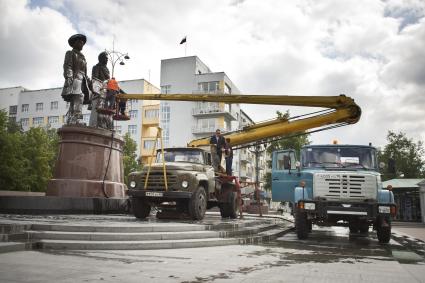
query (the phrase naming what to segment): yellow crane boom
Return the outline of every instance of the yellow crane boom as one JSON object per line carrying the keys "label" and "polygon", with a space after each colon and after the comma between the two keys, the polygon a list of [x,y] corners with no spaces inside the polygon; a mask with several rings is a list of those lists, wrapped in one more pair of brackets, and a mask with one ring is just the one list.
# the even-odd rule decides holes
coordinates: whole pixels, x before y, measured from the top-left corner
{"label": "yellow crane boom", "polygon": [[[333,111],[306,118],[291,121],[286,119],[278,118],[274,120],[249,126],[240,131],[233,132],[223,135],[230,140],[230,145],[237,146],[247,144],[257,141],[306,131],[310,129],[319,128],[324,126],[343,123],[350,124],[354,124],[360,119],[361,113],[360,107],[355,103],[353,99],[344,95],[334,96],[297,96],[275,95],[231,95],[209,94],[118,94],[117,99],[157,100],[180,101],[219,102],[229,103],[278,105],[312,107],[320,107],[333,109]],[[191,147],[204,146],[209,144],[209,137],[190,141],[187,145]]]}

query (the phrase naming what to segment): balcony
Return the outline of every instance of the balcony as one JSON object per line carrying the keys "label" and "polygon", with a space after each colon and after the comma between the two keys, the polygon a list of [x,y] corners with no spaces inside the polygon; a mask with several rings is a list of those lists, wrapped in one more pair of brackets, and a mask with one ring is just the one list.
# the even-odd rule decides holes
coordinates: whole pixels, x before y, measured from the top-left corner
{"label": "balcony", "polygon": [[198,106],[192,109],[192,115],[195,117],[206,117],[204,118],[212,117],[223,116],[228,120],[236,120],[236,113],[225,109],[224,105],[220,105],[222,106],[210,107],[200,107]]}
{"label": "balcony", "polygon": [[144,117],[142,120],[142,125],[150,126],[159,125],[159,117],[155,117],[151,118]]}
{"label": "balcony", "polygon": [[194,126],[193,128],[192,126],[192,134],[203,134],[208,135],[206,134],[211,134],[215,133],[215,132],[218,127],[219,126],[205,127]]}

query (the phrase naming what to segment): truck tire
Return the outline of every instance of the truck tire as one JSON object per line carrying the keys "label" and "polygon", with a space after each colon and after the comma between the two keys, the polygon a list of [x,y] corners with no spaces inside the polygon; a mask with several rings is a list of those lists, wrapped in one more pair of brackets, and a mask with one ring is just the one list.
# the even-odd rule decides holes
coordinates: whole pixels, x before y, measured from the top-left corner
{"label": "truck tire", "polygon": [[199,186],[196,190],[192,195],[191,199],[189,201],[189,214],[192,220],[202,220],[204,217],[206,211],[207,205],[207,200],[205,190],[202,186]]}
{"label": "truck tire", "polygon": [[308,238],[309,228],[307,216],[305,212],[302,212],[297,210],[295,214],[295,223],[296,231],[298,239],[303,240],[301,239],[306,239]]}
{"label": "truck tire", "polygon": [[360,233],[364,234],[367,233],[368,233],[369,229],[369,223],[367,221],[363,221],[359,223],[359,229]]}
{"label": "truck tire", "polygon": [[[387,217],[383,218],[379,218],[378,220],[377,231],[377,236],[380,243],[387,243],[390,241],[391,235],[391,222],[389,218]],[[383,226],[383,220],[385,220],[387,222],[388,226]]]}
{"label": "truck tire", "polygon": [[149,204],[142,200],[138,198],[131,198],[131,206],[134,214],[136,218],[140,219],[144,219],[150,215],[151,207]]}
{"label": "truck tire", "polygon": [[220,204],[220,213],[222,218],[229,218],[233,219],[237,218],[239,212],[240,206],[238,202],[237,196],[236,192],[229,192],[227,198],[228,202]]}
{"label": "truck tire", "polygon": [[359,232],[359,226],[357,221],[350,221],[349,223],[349,227],[348,225],[350,233],[353,233],[354,234]]}

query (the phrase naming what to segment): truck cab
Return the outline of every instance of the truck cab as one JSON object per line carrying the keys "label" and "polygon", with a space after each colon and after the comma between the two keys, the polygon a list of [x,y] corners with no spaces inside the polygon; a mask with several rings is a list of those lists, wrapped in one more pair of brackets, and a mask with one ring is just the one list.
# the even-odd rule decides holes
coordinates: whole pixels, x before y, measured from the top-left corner
{"label": "truck cab", "polygon": [[174,214],[178,213],[187,214],[194,220],[199,220],[203,219],[207,208],[218,206],[223,217],[228,217],[235,218],[237,214],[238,205],[233,183],[220,181],[212,165],[211,151],[205,149],[193,147],[179,147],[177,148],[165,148],[162,154],[162,150],[158,150],[154,162],[150,167],[145,165],[142,171],[130,173],[129,178],[129,184],[130,188],[128,192],[131,201],[133,213],[137,218],[142,219],[146,218],[149,214],[152,206],[158,207],[164,209],[174,209]]}
{"label": "truck cab", "polygon": [[313,224],[320,225],[348,225],[352,233],[360,232],[365,234],[371,225],[377,230],[378,238],[381,242],[389,242],[391,227],[391,213],[395,214],[395,206],[392,192],[383,188],[377,160],[377,151],[373,146],[351,145],[310,145],[302,148],[298,161],[294,150],[281,150],[273,152],[272,163],[272,197],[274,201],[283,201],[292,203],[298,238],[303,239],[307,238]]}

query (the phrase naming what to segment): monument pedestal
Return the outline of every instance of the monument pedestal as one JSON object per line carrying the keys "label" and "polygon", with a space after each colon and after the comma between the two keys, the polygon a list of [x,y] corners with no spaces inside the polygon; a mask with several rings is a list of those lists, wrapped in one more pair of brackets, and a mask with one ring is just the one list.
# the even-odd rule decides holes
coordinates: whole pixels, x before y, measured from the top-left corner
{"label": "monument pedestal", "polygon": [[56,164],[53,178],[48,183],[46,196],[67,197],[122,198],[126,197],[126,192],[127,188],[124,182],[124,175],[122,154],[124,142],[122,138],[111,131],[102,129],[75,125],[61,127],[58,131],[60,137],[58,158]]}

